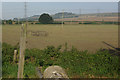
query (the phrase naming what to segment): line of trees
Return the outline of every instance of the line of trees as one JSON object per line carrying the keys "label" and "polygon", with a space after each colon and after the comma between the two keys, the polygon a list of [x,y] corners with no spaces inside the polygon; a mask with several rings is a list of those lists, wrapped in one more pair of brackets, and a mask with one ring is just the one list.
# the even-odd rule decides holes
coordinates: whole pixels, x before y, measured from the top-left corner
{"label": "line of trees", "polygon": [[9,20],[2,20],[2,24],[12,24],[12,20],[11,19]]}
{"label": "line of trees", "polygon": [[2,24],[17,24],[22,24],[23,21],[19,21],[20,22],[18,23],[18,21],[15,21],[10,19],[11,20],[2,20]]}
{"label": "line of trees", "polygon": [[[40,15],[38,22],[40,22],[40,24],[51,24],[55,21],[53,19],[49,14],[43,13],[44,14]],[[2,20],[2,24],[18,24],[18,20],[16,21],[17,20],[13,20],[9,19],[11,20]],[[19,21],[19,24],[23,24],[21,23],[25,21]],[[33,22],[34,22],[34,21],[33,20]]]}

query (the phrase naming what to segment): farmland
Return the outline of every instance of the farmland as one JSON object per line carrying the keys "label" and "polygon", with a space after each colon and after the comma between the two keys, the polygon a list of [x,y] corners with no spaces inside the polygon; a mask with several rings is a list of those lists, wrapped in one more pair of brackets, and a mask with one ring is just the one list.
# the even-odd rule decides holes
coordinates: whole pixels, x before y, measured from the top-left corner
{"label": "farmland", "polygon": [[[80,50],[84,50],[95,51],[98,49],[103,48],[110,48],[101,42],[104,41],[110,44],[111,44],[116,47],[118,46],[118,26],[116,25],[85,25],[79,24],[69,25],[65,24],[63,27],[60,25],[53,24],[41,25],[43,24],[37,25],[37,24],[35,25],[28,25],[28,31],[34,31],[34,32],[38,31],[42,32],[42,31],[47,33],[47,35],[45,36],[40,35],[38,36],[33,36],[29,33],[28,32],[27,41],[27,48],[34,48],[43,49],[47,46],[51,45],[56,46],[61,45],[65,45],[66,42],[67,44],[69,49],[73,46]],[[16,45],[20,40],[20,29],[21,25],[3,25],[2,28],[3,42],[10,43],[8,44]]]}
{"label": "farmland", "polygon": [[3,14],[0,22],[2,27],[1,30],[2,39],[0,51],[2,52],[0,59],[2,65],[0,67],[0,75],[3,80],[9,79],[37,79],[46,80],[53,79],[61,80],[69,78],[70,80],[75,79],[81,80],[90,78],[91,79],[111,79],[116,79],[120,78],[120,56],[119,31],[118,27],[119,23],[118,18],[119,13],[118,8],[119,8],[118,3],[99,3],[88,3],[90,2],[85,3],[73,2],[74,3],[68,2],[58,2],[60,3],[54,2],[35,2],[31,3],[31,2],[26,1],[19,3],[13,2],[9,3],[3,2],[1,6],[3,7],[1,9]]}
{"label": "farmland", "polygon": [[[25,51],[25,60],[23,76],[25,78],[39,78],[39,76],[37,73],[36,68],[39,67],[43,75],[43,73],[47,67],[55,65],[61,66],[65,71],[67,74],[69,78],[120,78],[119,57],[119,53],[114,50],[110,49],[99,49],[102,48],[110,48],[110,47],[102,43],[102,41],[106,42],[116,47],[118,47],[118,26],[116,25],[102,25],[104,24],[98,25],[89,25],[78,24],[70,25],[64,24],[63,26],[59,24],[60,25],[52,24],[41,24],[37,25],[28,25],[27,40],[27,47]],[[20,59],[19,58],[19,50],[21,49],[16,46],[15,46],[20,40],[20,35],[21,25],[3,25],[2,27],[3,42],[6,42],[2,44],[2,74],[3,78],[17,78],[18,72],[18,63]],[[17,49],[18,51],[16,56],[16,60],[12,60],[14,59],[14,50]]]}

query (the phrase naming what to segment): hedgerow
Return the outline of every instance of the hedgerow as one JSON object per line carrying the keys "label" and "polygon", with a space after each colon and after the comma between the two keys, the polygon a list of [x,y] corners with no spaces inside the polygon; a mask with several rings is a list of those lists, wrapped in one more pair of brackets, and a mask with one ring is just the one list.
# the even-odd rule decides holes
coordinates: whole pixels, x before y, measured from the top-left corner
{"label": "hedgerow", "polygon": [[[85,78],[94,77],[104,77],[115,78],[119,78],[120,74],[119,56],[111,54],[110,54],[109,50],[103,50],[105,51],[99,50],[95,53],[90,53],[86,50],[84,51],[80,51],[74,47],[71,48],[73,49],[67,50],[67,48],[66,50],[67,46],[66,44],[65,46],[65,50],[61,50],[62,46],[61,45],[57,47],[51,46],[49,46],[42,50],[38,49],[26,49],[25,54],[25,65],[24,76],[25,78],[27,74],[28,78],[29,76],[36,77],[36,73],[35,68],[38,67],[42,67],[42,71],[43,71],[49,66],[55,65],[59,65],[59,66],[63,67],[69,76],[70,77],[78,76],[81,77]],[[17,63],[13,63],[13,54],[15,47],[5,43],[3,43],[2,54],[3,54],[2,58],[3,70],[3,77],[7,76],[12,77],[17,77],[17,70],[18,66]],[[19,56],[19,52],[18,50],[18,54]]]}

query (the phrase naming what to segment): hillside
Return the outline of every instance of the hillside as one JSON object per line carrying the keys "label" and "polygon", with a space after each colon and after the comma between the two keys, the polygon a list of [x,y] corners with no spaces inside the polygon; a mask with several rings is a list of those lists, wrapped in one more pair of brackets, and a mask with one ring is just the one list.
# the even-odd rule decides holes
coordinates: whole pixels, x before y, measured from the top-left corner
{"label": "hillside", "polygon": [[62,17],[67,18],[79,17],[79,15],[73,13],[63,12],[65,13],[59,12],[61,13],[57,13],[53,15],[50,15],[54,18],[52,19],[61,19]]}

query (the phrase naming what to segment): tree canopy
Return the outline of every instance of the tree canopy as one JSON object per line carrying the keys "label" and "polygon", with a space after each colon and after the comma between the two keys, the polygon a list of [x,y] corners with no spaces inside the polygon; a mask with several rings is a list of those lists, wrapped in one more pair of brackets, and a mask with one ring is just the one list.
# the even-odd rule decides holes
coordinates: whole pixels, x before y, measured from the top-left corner
{"label": "tree canopy", "polygon": [[53,23],[53,18],[48,14],[44,13],[42,14],[41,14],[39,18],[39,22],[43,24],[48,24]]}

